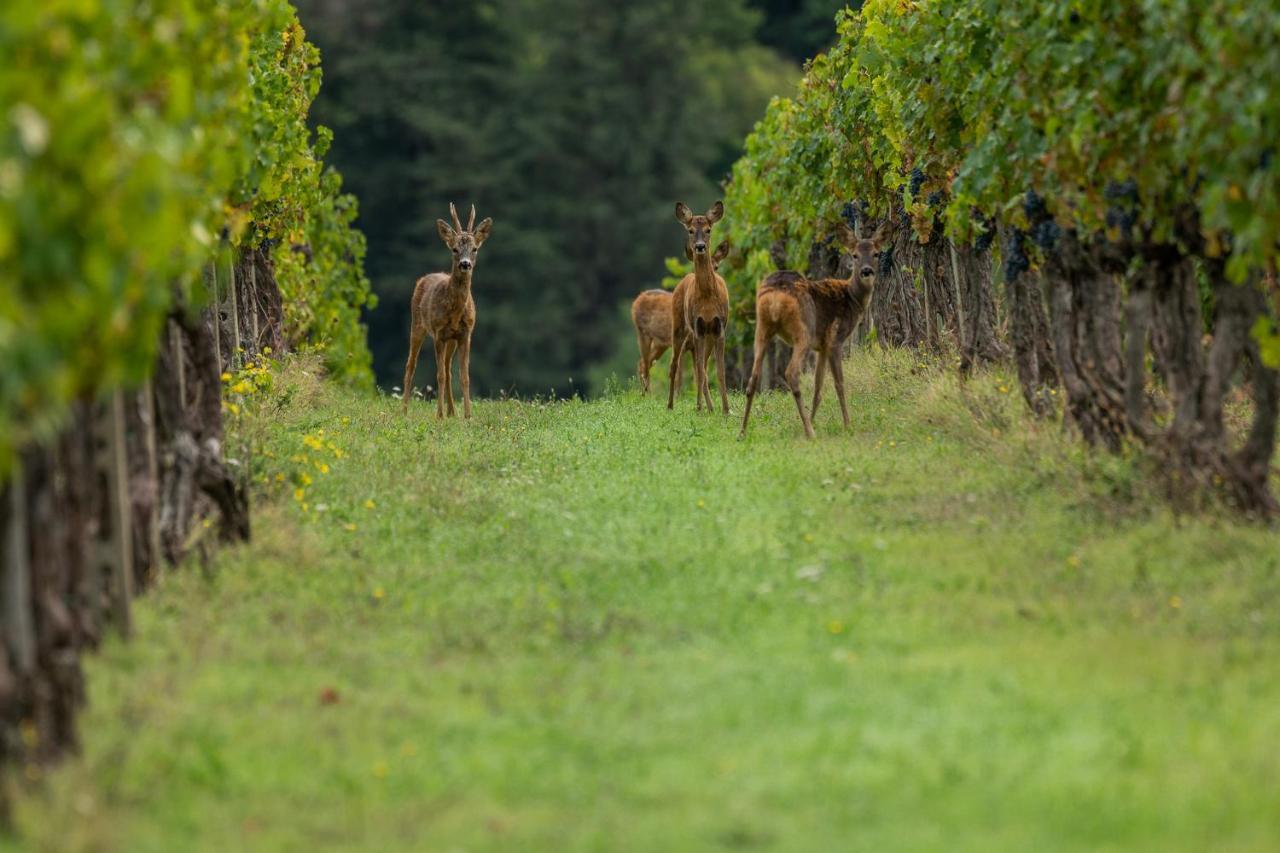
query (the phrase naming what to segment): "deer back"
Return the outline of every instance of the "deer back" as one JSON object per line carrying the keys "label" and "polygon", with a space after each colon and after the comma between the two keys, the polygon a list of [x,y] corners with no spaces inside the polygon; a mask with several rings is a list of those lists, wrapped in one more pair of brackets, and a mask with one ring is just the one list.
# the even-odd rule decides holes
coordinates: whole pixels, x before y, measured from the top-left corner
{"label": "deer back", "polygon": [[655,289],[643,292],[634,301],[632,307],[633,322],[637,330],[656,341],[670,345],[672,337],[672,292],[664,290]]}

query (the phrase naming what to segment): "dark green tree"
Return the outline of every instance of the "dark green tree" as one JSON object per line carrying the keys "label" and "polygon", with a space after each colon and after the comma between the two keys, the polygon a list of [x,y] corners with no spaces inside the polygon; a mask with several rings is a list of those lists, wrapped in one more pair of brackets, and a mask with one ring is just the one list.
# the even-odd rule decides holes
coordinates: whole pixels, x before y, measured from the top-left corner
{"label": "dark green tree", "polygon": [[805,61],[834,44],[836,39],[834,20],[837,11],[848,6],[856,10],[862,7],[862,0],[751,0],[750,5],[763,13],[764,19],[760,29],[760,41],[797,61]]}
{"label": "dark green tree", "polygon": [[693,6],[672,0],[619,6],[602,0],[514,0],[443,7],[404,0],[365,0],[356,4],[303,0],[302,19],[324,52],[326,80],[316,107],[317,120],[335,129],[334,160],[361,201],[361,225],[369,240],[367,267],[381,301],[368,318],[376,368],[384,386],[399,384],[407,342],[408,303],[416,277],[446,267],[449,260],[432,224],[454,200],[495,218],[494,234],[479,262],[474,289],[479,314],[471,373],[478,392],[567,393],[580,388],[590,366],[608,359],[626,336],[618,305],[662,278],[664,257],[679,254],[681,241],[671,210],[677,198],[698,206],[709,203],[769,96],[786,88],[795,71],[753,40],[761,18],[741,0],[713,0]]}

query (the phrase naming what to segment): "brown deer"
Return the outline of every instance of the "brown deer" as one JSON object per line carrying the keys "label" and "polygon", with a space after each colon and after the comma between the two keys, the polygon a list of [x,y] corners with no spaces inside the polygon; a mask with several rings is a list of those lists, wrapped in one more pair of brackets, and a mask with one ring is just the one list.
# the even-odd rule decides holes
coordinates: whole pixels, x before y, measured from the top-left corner
{"label": "brown deer", "polygon": [[753,398],[759,386],[762,362],[767,344],[776,335],[794,348],[784,375],[792,392],[807,438],[815,437],[810,416],[806,413],[801,399],[800,374],[805,355],[811,348],[818,353],[812,413],[816,415],[821,396],[825,368],[829,362],[846,430],[850,423],[846,400],[841,356],[843,345],[867,310],[876,280],[880,253],[891,237],[887,222],[868,240],[861,239],[842,222],[837,229],[838,240],[851,253],[853,264],[851,278],[811,280],[795,271],[780,271],[767,276],[757,287],[754,363],[746,391],[747,396],[740,438],[746,435]]}
{"label": "brown deer", "polygon": [[479,250],[490,235],[493,222],[488,217],[475,227],[476,210],[473,204],[466,229],[462,228],[455,206],[450,204],[452,227],[443,220],[437,220],[438,235],[453,253],[452,272],[428,274],[417,281],[412,301],[410,349],[405,371],[403,409],[407,412],[420,349],[426,336],[431,335],[434,344],[437,370],[437,417],[455,416],[451,374],[454,355],[460,353],[460,378],[462,387],[464,418],[471,418],[469,357],[476,312],[471,292],[472,275]]}
{"label": "brown deer", "polygon": [[724,215],[724,205],[718,200],[704,216],[695,216],[683,201],[676,204],[675,216],[687,230],[686,254],[693,257],[695,271],[683,278],[672,293],[672,327],[673,355],[671,363],[668,409],[674,408],[674,396],[681,381],[681,358],[686,349],[692,351],[699,412],[705,399],[708,411],[713,410],[706,370],[709,354],[715,352],[723,413],[728,416],[729,408],[725,376],[724,350],[728,316],[728,294],[724,280],[715,272],[709,247],[712,228]]}
{"label": "brown deer", "polygon": [[[672,344],[672,292],[661,289],[651,289],[641,293],[632,304],[631,314],[636,330],[640,353],[640,358],[637,368],[643,391],[646,395],[650,390],[650,371],[652,366]],[[717,268],[727,255],[731,244],[726,240],[718,246],[712,258],[712,268]],[[677,374],[677,387],[682,385],[682,367]],[[686,256],[693,261],[692,252],[686,247]]]}

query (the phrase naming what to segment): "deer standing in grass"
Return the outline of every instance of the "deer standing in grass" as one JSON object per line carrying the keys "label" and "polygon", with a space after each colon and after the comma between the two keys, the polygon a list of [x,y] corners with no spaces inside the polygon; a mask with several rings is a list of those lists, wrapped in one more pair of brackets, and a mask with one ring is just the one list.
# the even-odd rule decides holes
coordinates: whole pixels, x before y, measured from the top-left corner
{"label": "deer standing in grass", "polygon": [[683,201],[676,204],[676,217],[688,232],[686,251],[694,260],[694,271],[679,282],[672,295],[672,330],[673,354],[671,363],[668,409],[674,408],[674,397],[681,380],[681,358],[686,349],[692,351],[699,412],[705,399],[708,411],[714,408],[710,395],[706,369],[709,356],[714,350],[724,415],[730,414],[725,376],[724,347],[728,316],[728,294],[724,280],[715,272],[709,247],[712,228],[723,216],[725,206],[718,200],[704,216],[695,216]]}
{"label": "deer standing in grass", "polygon": [[[641,293],[633,302],[631,314],[636,330],[640,354],[637,370],[643,391],[646,395],[650,390],[650,371],[653,365],[672,344],[672,308],[673,292],[661,289],[651,289]],[[712,268],[717,268],[727,255],[731,244],[726,240],[718,246],[712,258]],[[677,373],[677,391],[682,384],[682,368]],[[689,260],[695,259],[688,247],[686,253]]]}
{"label": "deer standing in grass", "polygon": [[866,312],[876,281],[880,253],[890,240],[889,224],[882,225],[869,240],[861,239],[842,222],[837,228],[837,239],[851,253],[853,264],[851,278],[812,280],[795,271],[779,271],[768,276],[757,286],[756,327],[753,368],[746,390],[747,396],[740,437],[745,437],[754,396],[759,387],[762,363],[767,344],[776,335],[794,348],[784,374],[792,393],[807,437],[814,438],[811,416],[806,413],[801,399],[800,376],[803,361],[810,348],[817,352],[817,360],[812,414],[816,415],[820,401],[825,369],[829,363],[846,430],[850,422],[846,400],[841,353],[845,342]]}
{"label": "deer standing in grass", "polygon": [[428,274],[417,281],[412,301],[410,350],[405,370],[403,408],[407,413],[420,349],[428,334],[434,342],[437,371],[437,417],[455,416],[451,374],[454,354],[460,354],[460,379],[462,387],[464,418],[471,418],[469,357],[476,312],[471,292],[472,276],[478,252],[491,233],[492,219],[488,217],[475,227],[476,210],[473,204],[467,228],[462,229],[455,205],[450,204],[452,227],[443,220],[437,220],[437,232],[453,254],[452,272]]}

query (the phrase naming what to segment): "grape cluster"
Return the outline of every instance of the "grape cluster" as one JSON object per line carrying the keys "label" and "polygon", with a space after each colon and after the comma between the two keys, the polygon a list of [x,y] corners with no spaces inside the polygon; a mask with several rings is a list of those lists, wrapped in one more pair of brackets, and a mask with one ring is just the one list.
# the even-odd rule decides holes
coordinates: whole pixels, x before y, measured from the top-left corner
{"label": "grape cluster", "polygon": [[1045,253],[1051,253],[1055,248],[1058,240],[1061,236],[1061,229],[1050,213],[1044,199],[1033,190],[1027,190],[1024,199],[1024,211],[1027,218],[1031,236],[1034,243]]}
{"label": "grape cluster", "polygon": [[864,221],[867,217],[867,205],[865,201],[849,201],[843,207],[841,213],[842,218],[849,228],[857,230],[859,220]]}
{"label": "grape cluster", "polygon": [[1034,242],[1043,252],[1048,253],[1052,252],[1061,236],[1061,228],[1053,218],[1041,220],[1032,230],[1032,237]]}
{"label": "grape cluster", "polygon": [[1007,282],[1015,281],[1021,275],[1030,270],[1030,263],[1025,251],[1025,233],[1019,229],[1013,229],[1009,241],[1004,247],[1005,261],[1004,275]]}
{"label": "grape cluster", "polygon": [[995,223],[983,216],[981,216],[976,210],[971,212],[971,216],[982,226],[983,230],[977,237],[974,243],[974,250],[980,254],[989,250],[993,242],[996,235]]}
{"label": "grape cluster", "polygon": [[911,173],[910,178],[910,193],[913,199],[918,195],[925,181],[925,174],[918,168],[914,168]]}
{"label": "grape cluster", "polygon": [[1049,216],[1047,208],[1044,199],[1033,190],[1028,190],[1025,195],[1024,200],[1024,211],[1027,219],[1030,224],[1034,225]]}
{"label": "grape cluster", "polygon": [[927,197],[927,202],[930,207],[938,207],[943,203],[945,196],[942,191],[934,191]]}
{"label": "grape cluster", "polygon": [[1118,229],[1127,239],[1137,221],[1138,195],[1136,181],[1130,180],[1121,182],[1110,181],[1104,189],[1104,198],[1112,203],[1106,214],[1106,226],[1110,229]]}
{"label": "grape cluster", "polygon": [[879,275],[883,277],[888,276],[891,272],[894,266],[894,245],[891,243],[885,247],[881,251],[879,259]]}
{"label": "grape cluster", "polygon": [[1137,197],[1137,185],[1135,181],[1131,180],[1120,182],[1110,181],[1104,189],[1104,198],[1109,201],[1118,201],[1123,200],[1136,201]]}

